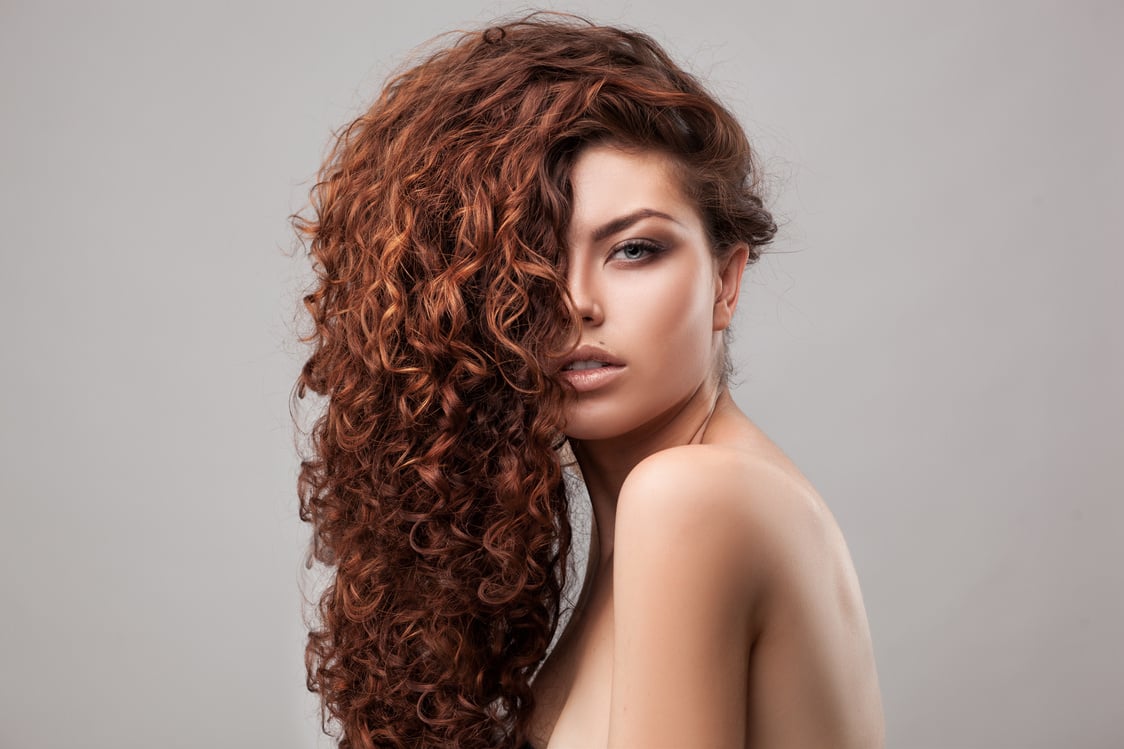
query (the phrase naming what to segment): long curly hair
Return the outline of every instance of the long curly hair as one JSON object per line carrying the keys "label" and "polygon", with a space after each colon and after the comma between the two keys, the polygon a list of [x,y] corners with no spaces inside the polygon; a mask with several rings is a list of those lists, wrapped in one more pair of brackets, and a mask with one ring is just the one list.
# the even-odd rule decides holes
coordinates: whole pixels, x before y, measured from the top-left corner
{"label": "long curly hair", "polygon": [[340,132],[311,192],[310,214],[293,218],[309,253],[317,280],[303,302],[312,323],[304,340],[312,349],[294,389],[295,399],[318,393],[326,405],[309,430],[299,477],[300,517],[313,525],[310,559],[331,570],[306,645],[307,687],[321,696],[323,727],[346,749],[385,747],[513,748],[525,741],[534,701],[530,683],[556,631],[572,539],[561,464],[563,391],[547,363],[573,345],[580,326],[566,291],[564,236],[571,204],[569,173],[577,152],[596,141],[663,150],[681,166],[684,186],[699,205],[716,252],[741,240],[760,248],[776,229],[758,194],[749,145],[736,119],[644,34],[596,25],[572,16],[540,13],[477,32],[468,32],[389,80],[374,104]]}

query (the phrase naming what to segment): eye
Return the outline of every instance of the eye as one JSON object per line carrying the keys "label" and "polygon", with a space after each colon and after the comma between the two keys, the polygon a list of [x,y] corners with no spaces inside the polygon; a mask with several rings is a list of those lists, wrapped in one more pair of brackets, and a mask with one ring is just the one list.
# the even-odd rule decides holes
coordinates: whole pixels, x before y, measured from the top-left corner
{"label": "eye", "polygon": [[618,258],[633,262],[643,260],[658,254],[663,250],[662,246],[646,240],[637,240],[633,239],[625,242],[613,249],[611,259]]}

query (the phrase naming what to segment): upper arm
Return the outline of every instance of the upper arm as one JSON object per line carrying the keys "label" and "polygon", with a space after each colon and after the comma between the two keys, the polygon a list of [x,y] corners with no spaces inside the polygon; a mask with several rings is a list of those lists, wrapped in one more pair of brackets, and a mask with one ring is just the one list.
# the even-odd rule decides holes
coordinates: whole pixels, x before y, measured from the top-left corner
{"label": "upper arm", "polygon": [[748,667],[755,612],[761,601],[767,568],[761,557],[761,518],[749,496],[744,461],[719,448],[688,446],[656,453],[634,469],[622,489],[617,510],[613,552],[614,654],[609,747],[742,747],[745,741]]}

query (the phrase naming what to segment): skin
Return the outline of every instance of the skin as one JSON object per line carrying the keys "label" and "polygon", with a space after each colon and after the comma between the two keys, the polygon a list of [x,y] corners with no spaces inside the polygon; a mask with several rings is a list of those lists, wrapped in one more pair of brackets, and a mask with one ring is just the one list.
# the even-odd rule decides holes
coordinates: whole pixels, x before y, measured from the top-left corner
{"label": "skin", "polygon": [[587,148],[577,159],[572,177],[574,204],[568,238],[570,292],[584,322],[580,344],[598,345],[622,362],[622,370],[603,388],[570,395],[565,427],[591,498],[595,524],[586,579],[571,621],[533,683],[537,701],[530,738],[537,749],[648,748],[778,749],[883,747],[882,707],[868,625],[857,579],[843,536],[824,501],[780,449],[740,411],[719,379],[723,337],[736,309],[747,250],[739,245],[720,261],[711,250],[696,206],[685,196],[665,155],[601,145]]}

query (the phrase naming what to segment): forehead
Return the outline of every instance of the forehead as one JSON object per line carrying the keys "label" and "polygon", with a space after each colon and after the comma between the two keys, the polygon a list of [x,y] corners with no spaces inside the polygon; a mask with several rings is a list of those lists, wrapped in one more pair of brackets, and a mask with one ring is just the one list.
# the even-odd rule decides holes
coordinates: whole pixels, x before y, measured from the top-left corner
{"label": "forehead", "polygon": [[596,145],[585,148],[576,158],[571,174],[573,204],[568,232],[573,239],[595,233],[598,228],[624,215],[643,210],[667,213],[685,225],[701,224],[696,207],[683,188],[680,170],[673,158],[659,151],[626,149],[611,145]]}

